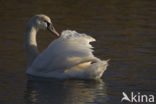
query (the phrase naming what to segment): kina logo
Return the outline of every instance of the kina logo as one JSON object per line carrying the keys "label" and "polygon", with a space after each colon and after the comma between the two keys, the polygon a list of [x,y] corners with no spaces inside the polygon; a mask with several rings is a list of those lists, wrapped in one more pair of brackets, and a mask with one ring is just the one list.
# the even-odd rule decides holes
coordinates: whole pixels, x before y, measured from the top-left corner
{"label": "kina logo", "polygon": [[131,93],[129,97],[125,92],[122,92],[123,98],[122,96],[121,102],[127,101],[130,102],[135,102],[139,103],[144,102],[150,103],[155,102],[155,100],[154,95],[149,94],[151,95],[141,94],[140,92],[136,93],[132,92]]}

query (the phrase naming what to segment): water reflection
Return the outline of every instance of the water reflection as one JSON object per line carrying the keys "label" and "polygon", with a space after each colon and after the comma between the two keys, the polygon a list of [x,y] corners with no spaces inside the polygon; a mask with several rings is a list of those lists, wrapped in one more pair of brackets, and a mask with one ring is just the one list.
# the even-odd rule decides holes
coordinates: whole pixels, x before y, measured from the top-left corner
{"label": "water reflection", "polygon": [[32,103],[43,104],[79,104],[99,102],[100,103],[105,103],[107,100],[106,87],[105,83],[101,80],[96,81],[92,80],[67,80],[49,79],[42,79],[44,80],[38,79],[40,80],[28,80],[27,83],[27,90],[25,91],[25,95],[26,103],[28,104]]}
{"label": "water reflection", "polygon": [[[122,91],[128,92],[135,91],[140,91],[141,93],[156,94],[156,66],[156,27],[156,0],[91,0],[45,0],[47,1],[39,0],[35,1],[31,0],[0,0],[0,21],[1,19],[0,28],[0,98],[0,104],[24,104],[25,99],[27,104],[31,103],[44,104],[50,103],[51,104],[58,104],[63,102],[71,104],[77,101],[80,103],[87,102],[103,104],[109,97],[107,104],[121,104]],[[95,55],[101,59],[106,59],[110,58],[111,60],[108,70],[104,74],[105,85],[90,81],[76,81],[68,80],[64,81],[54,80],[46,82],[42,81],[29,81],[25,84],[26,79],[25,75],[26,63],[26,57],[24,48],[22,43],[24,43],[24,32],[27,21],[34,15],[39,13],[43,13],[51,17],[55,26],[59,32],[66,29],[75,30],[79,32],[86,33],[94,37],[97,41],[93,44],[95,48]],[[39,50],[44,50],[55,37],[51,38],[48,32],[40,31],[38,37]],[[26,85],[25,97],[23,100],[23,93]],[[107,84],[107,95],[106,92],[106,88],[105,84]]]}

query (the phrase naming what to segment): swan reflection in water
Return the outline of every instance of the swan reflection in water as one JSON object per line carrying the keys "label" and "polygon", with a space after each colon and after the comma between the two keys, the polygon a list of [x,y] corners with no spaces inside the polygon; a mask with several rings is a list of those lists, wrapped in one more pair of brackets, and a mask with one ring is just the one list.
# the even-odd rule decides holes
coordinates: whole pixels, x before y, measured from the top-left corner
{"label": "swan reflection in water", "polygon": [[28,80],[27,83],[27,90],[25,91],[25,95],[26,103],[29,104],[33,103],[38,104],[74,104],[95,103],[100,103],[104,104],[107,100],[106,88],[105,83],[101,80],[96,81],[94,80],[68,80],[50,79],[46,79],[42,80],[41,79],[37,80]]}

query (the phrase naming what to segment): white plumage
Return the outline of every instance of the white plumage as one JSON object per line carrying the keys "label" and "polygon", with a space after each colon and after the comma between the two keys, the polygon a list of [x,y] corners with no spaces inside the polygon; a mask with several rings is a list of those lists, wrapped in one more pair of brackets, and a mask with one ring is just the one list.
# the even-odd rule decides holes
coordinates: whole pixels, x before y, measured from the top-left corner
{"label": "white plumage", "polygon": [[52,42],[47,48],[46,50],[45,50],[35,58],[32,64],[28,67],[27,72],[28,74],[37,76],[46,77],[65,78],[71,78],[90,79],[97,79],[101,77],[106,69],[108,65],[108,61],[103,61],[99,59],[92,54],[93,50],[92,51],[93,46],[88,43],[95,41],[95,39],[85,34],[81,34],[76,32],[77,31],[66,30],[64,31],[63,31],[60,37]]}

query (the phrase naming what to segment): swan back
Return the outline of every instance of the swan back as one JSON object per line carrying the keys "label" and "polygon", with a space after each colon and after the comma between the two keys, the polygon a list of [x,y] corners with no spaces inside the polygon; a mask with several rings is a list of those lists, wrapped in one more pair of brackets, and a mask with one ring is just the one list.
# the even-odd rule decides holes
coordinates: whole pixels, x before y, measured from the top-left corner
{"label": "swan back", "polygon": [[[47,68],[51,68],[48,70],[54,69],[52,70],[58,69],[62,69],[69,68],[69,66],[72,66],[81,62],[85,60],[96,59],[92,53],[93,52],[92,48],[94,48],[88,43],[94,41],[95,41],[95,39],[91,37],[86,35],[87,34],[79,34],[75,31],[65,30],[67,31],[63,31],[60,37],[52,42],[48,47],[48,48],[41,53],[34,62],[32,66],[35,69],[42,69],[48,65],[50,66]],[[36,65],[37,64],[39,65]]]}
{"label": "swan back", "polygon": [[[87,35],[82,33],[82,34],[75,32],[77,31],[66,30],[64,31],[63,31],[60,37],[52,42],[47,48],[47,49],[42,52],[34,61],[32,65],[27,71],[27,73],[34,73],[39,76],[50,77],[50,76],[59,77],[63,77],[90,78],[97,78],[101,77],[104,71],[105,71],[108,64],[107,61],[102,61],[93,55],[93,48],[91,44],[89,43],[95,41],[95,39],[90,36]],[[59,74],[62,73],[61,75]]]}

